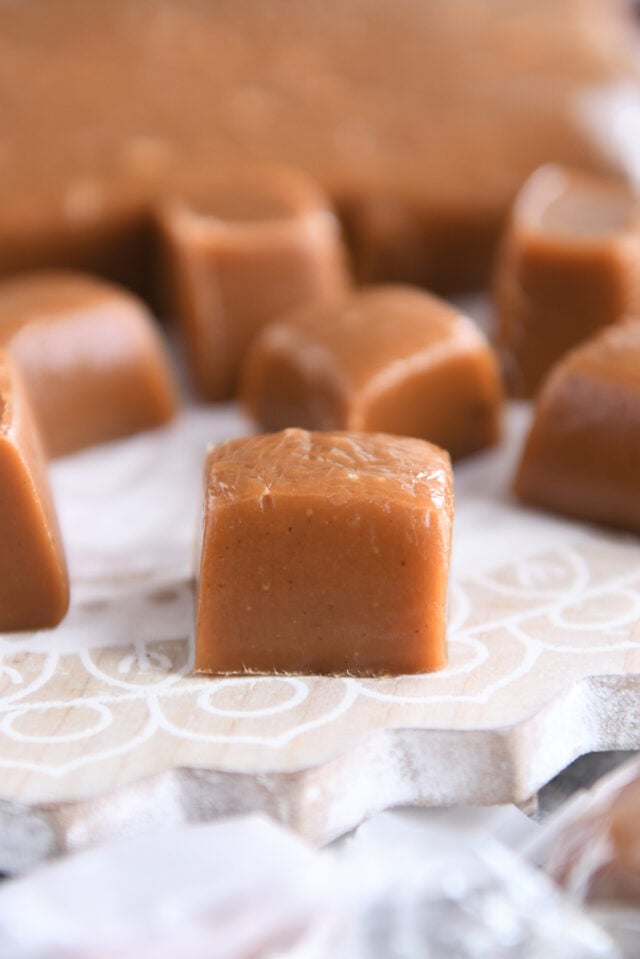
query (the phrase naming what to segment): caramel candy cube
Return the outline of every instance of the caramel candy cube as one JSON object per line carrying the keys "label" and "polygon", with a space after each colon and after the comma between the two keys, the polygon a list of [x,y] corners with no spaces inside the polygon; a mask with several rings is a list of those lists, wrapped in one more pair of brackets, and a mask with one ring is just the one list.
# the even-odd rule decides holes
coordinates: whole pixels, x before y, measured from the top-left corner
{"label": "caramel candy cube", "polygon": [[0,632],[43,629],[57,625],[66,613],[69,601],[69,586],[67,569],[56,516],[49,488],[43,451],[20,375],[4,354],[0,353]]}
{"label": "caramel candy cube", "polygon": [[640,335],[640,321],[631,321],[611,326],[567,355],[555,368],[539,394],[534,419],[515,482],[516,493],[526,502],[570,516],[640,532]]}
{"label": "caramel candy cube", "polygon": [[282,170],[247,173],[209,183],[199,202],[168,201],[158,216],[172,292],[170,297],[195,387],[202,398],[211,401],[228,398],[235,393],[240,365],[249,342],[260,328],[289,308],[308,302],[331,300],[343,293],[348,283],[338,223],[322,193],[301,174]]}
{"label": "caramel candy cube", "polygon": [[452,480],[449,457],[443,450],[420,440],[378,434],[316,433],[293,428],[279,433],[228,441],[212,449],[207,459],[204,528],[198,591],[195,654],[195,671],[206,673],[272,672],[370,675],[412,673],[438,669],[446,663],[445,612],[453,507]]}
{"label": "caramel candy cube", "polygon": [[498,321],[497,335],[510,388],[515,395],[526,397],[534,395],[547,372],[563,354],[604,327],[640,310],[640,203],[629,189],[617,182],[549,165],[538,170],[525,184],[515,203],[498,259],[495,280],[495,304]]}
{"label": "caramel candy cube", "polygon": [[499,436],[502,390],[495,356],[478,328],[447,303],[412,287],[381,286],[362,290],[343,300],[340,304],[307,306],[268,326],[254,341],[245,364],[241,396],[250,413],[267,431],[296,426],[312,429],[334,429],[381,432],[424,438],[448,450],[454,459],[495,443]]}
{"label": "caramel candy cube", "polygon": [[48,456],[54,457],[165,424],[177,410],[177,394],[161,335],[143,303],[126,291],[88,276],[62,272],[46,272],[23,275],[0,284],[0,342],[21,370]]}

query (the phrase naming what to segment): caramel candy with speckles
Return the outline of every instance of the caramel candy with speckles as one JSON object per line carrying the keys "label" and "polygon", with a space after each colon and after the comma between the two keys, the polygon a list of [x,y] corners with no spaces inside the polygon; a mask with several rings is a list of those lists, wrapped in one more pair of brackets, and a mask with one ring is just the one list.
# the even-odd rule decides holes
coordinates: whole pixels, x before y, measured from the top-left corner
{"label": "caramel candy with speckles", "polygon": [[49,488],[43,451],[21,377],[6,355],[0,352],[0,632],[44,629],[56,626],[66,613],[69,601],[69,586],[67,569],[56,516]]}
{"label": "caramel candy with speckles", "polygon": [[369,675],[412,673],[438,669],[446,663],[445,612],[453,507],[452,478],[448,453],[424,441],[378,434],[336,432],[317,433],[292,428],[283,432],[228,441],[212,449],[207,459],[204,526],[198,589],[194,669],[203,673],[271,672]]}
{"label": "caramel candy with speckles", "polygon": [[51,271],[24,275],[0,284],[0,343],[20,367],[47,453],[54,457],[155,427],[167,422],[177,410],[177,394],[161,335],[147,309],[136,297],[114,286],[85,275]]}
{"label": "caramel candy with speckles", "polygon": [[294,425],[310,429],[336,429],[382,432],[420,437],[446,448],[455,458],[494,444],[499,436],[502,390],[495,357],[479,328],[447,303],[412,287],[382,287],[361,290],[336,305],[305,307],[268,326],[253,343],[245,365],[241,395],[246,407],[264,428],[272,431]]}
{"label": "caramel candy with speckles", "polygon": [[159,218],[170,282],[172,307],[197,391],[206,400],[226,399],[234,394],[240,365],[252,336],[286,309],[308,302],[327,302],[343,294],[348,282],[338,223],[322,193],[305,177],[292,171],[265,169],[259,172],[245,171],[233,177],[224,176],[202,188],[199,200],[169,202],[162,208]]}
{"label": "caramel candy with speckles", "polygon": [[536,172],[519,193],[499,256],[495,284],[495,299],[498,318],[498,338],[510,387],[517,396],[532,396],[554,363],[566,352],[602,328],[640,310],[640,201],[625,187],[616,182],[549,165]]}
{"label": "caramel candy with speckles", "polygon": [[612,525],[640,533],[640,325],[640,321],[627,321],[610,327],[566,356],[556,367],[541,390],[537,403],[534,420],[515,482],[516,494],[528,503],[581,519]]}

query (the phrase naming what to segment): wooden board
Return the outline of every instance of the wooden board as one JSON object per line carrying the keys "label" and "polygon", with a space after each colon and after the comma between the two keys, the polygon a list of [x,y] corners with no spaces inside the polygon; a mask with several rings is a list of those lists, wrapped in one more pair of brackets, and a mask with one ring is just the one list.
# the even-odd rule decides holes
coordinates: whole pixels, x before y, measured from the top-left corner
{"label": "wooden board", "polygon": [[59,849],[81,846],[100,837],[184,819],[202,819],[233,810],[262,808],[319,843],[347,830],[375,810],[397,803],[433,804],[523,802],[576,755],[591,749],[640,748],[640,546],[636,539],[526,511],[511,501],[508,486],[527,419],[526,408],[512,407],[504,446],[456,468],[457,510],[450,602],[450,666],[439,674],[386,679],[277,676],[217,679],[190,677],[193,542],[200,508],[201,461],[205,443],[248,429],[233,407],[191,411],[169,429],[62,461],[52,468],[70,559],[74,591],[73,609],[55,632],[0,637],[0,868],[17,868]]}

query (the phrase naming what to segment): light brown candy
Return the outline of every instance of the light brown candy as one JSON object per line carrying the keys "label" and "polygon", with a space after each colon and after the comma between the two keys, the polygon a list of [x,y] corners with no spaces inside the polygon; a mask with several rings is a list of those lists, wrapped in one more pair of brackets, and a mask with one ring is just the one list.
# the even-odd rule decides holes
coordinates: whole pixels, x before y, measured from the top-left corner
{"label": "light brown candy", "polygon": [[567,355],[556,367],[542,388],[537,401],[534,420],[524,451],[515,483],[516,494],[526,502],[577,518],[608,524],[640,533],[640,321],[628,321],[608,328]]}
{"label": "light brown candy", "polygon": [[49,488],[43,451],[20,375],[4,354],[0,352],[0,632],[45,629],[57,625],[66,613],[69,601],[69,586],[67,569],[56,516]]}
{"label": "light brown candy", "polygon": [[173,289],[173,307],[193,378],[199,394],[208,401],[229,398],[235,391],[239,368],[248,344],[259,329],[286,309],[305,302],[324,302],[342,294],[348,283],[338,224],[321,192],[307,178],[287,170],[266,170],[225,176],[209,184],[199,200],[189,202],[177,200],[167,204],[159,217]]}
{"label": "light brown candy", "polygon": [[605,122],[585,123],[589,99],[633,91],[631,31],[620,0],[331,0],[32,0],[0,3],[0,272],[52,265],[99,271],[141,289],[146,277],[151,205],[195,171],[246,162],[290,164],[315,177],[347,219],[361,272],[368,279],[413,281],[441,289],[484,284],[501,222],[519,185],[540,164],[553,160],[596,170],[619,165],[624,151],[602,132]]}
{"label": "light brown candy", "polygon": [[549,369],[564,353],[600,329],[640,309],[640,202],[625,186],[610,180],[551,166],[538,170],[523,188],[516,200],[497,264],[495,298],[498,321],[498,337],[511,390],[519,396],[533,396]]}
{"label": "light brown candy", "polygon": [[28,274],[0,283],[0,342],[21,369],[47,453],[54,457],[161,425],[169,420],[177,410],[177,394],[161,336],[144,305],[134,296],[107,283],[84,275],[59,272]]}
{"label": "light brown candy", "polygon": [[375,434],[316,433],[293,429],[279,433],[229,441],[212,449],[207,459],[204,528],[198,590],[195,654],[195,671],[209,673],[259,672],[385,674],[412,673],[438,669],[446,662],[445,611],[453,506],[452,479],[449,458],[441,449],[419,440]]}
{"label": "light brown candy", "polygon": [[363,289],[336,305],[305,307],[268,326],[250,348],[244,371],[241,396],[248,410],[266,430],[277,430],[291,425],[308,428],[376,431],[424,438],[447,449],[454,458],[493,444],[498,440],[502,392],[495,356],[477,326],[445,302],[411,287],[386,287]]}
{"label": "light brown candy", "polygon": [[573,897],[583,901],[640,906],[640,779],[637,762],[630,762],[625,770],[619,770],[595,786],[588,805],[580,807],[563,825],[555,838],[547,868],[554,879],[566,888]]}

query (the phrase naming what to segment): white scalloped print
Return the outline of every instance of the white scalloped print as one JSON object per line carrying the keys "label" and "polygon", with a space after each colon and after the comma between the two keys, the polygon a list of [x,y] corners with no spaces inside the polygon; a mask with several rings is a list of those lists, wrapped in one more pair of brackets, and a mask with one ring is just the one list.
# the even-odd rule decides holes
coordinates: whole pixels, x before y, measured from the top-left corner
{"label": "white scalloped print", "polygon": [[[2,796],[29,801],[82,797],[170,768],[187,766],[264,774],[312,767],[349,751],[377,730],[411,728],[459,731],[513,728],[587,676],[633,676],[640,675],[640,547],[635,538],[612,534],[522,510],[510,500],[505,478],[513,468],[525,421],[521,410],[511,412],[506,446],[462,465],[456,475],[458,503],[450,600],[449,666],[437,674],[377,679],[346,677],[254,676],[213,679],[190,676],[193,599],[192,561],[199,506],[202,452],[207,443],[247,430],[247,425],[231,407],[223,412],[191,411],[169,429],[64,461],[54,467],[54,487],[60,507],[74,585],[74,602],[67,620],[54,632],[0,637],[0,760]],[[121,454],[124,466],[109,479],[109,512],[91,525],[105,482],[91,486],[91,476]],[[118,510],[129,520],[122,534]]]}

